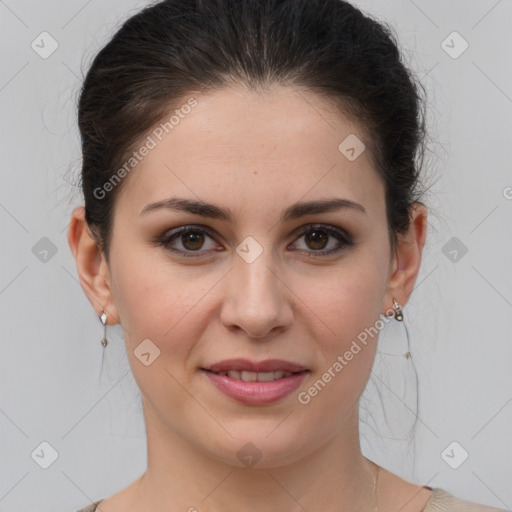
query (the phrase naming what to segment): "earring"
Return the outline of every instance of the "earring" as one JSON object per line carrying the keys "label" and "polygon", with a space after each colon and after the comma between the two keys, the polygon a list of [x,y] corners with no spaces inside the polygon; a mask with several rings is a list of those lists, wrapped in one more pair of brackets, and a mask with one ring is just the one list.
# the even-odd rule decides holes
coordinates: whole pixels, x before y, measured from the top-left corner
{"label": "earring", "polygon": [[398,303],[394,297],[393,296],[393,300],[394,318],[398,321],[403,321],[402,306]]}
{"label": "earring", "polygon": [[101,343],[104,348],[107,346],[108,342],[106,336],[106,324],[107,316],[105,312],[103,310],[102,313],[100,317],[100,319],[104,327],[104,333]]}
{"label": "earring", "polygon": [[[397,321],[404,322],[405,331],[406,331],[407,345],[408,351],[400,355],[408,359],[411,357],[410,348],[410,341],[407,326],[404,321],[404,318],[401,305],[393,296],[393,309],[394,313],[387,316],[393,316]],[[385,352],[379,352],[382,354],[390,355],[394,356],[399,354],[393,354]]]}

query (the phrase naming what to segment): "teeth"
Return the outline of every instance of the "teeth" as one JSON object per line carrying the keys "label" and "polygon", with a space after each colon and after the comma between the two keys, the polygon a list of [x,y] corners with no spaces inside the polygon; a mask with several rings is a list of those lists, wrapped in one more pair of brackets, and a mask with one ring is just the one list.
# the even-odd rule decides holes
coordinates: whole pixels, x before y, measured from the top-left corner
{"label": "teeth", "polygon": [[[246,371],[242,371],[240,377],[240,379],[246,382],[250,382],[259,380],[258,379],[258,373]],[[263,375],[268,375],[266,374],[259,374],[260,376]]]}
{"label": "teeth", "polygon": [[[272,381],[277,377],[274,376],[274,372],[265,372],[257,373],[243,372],[246,374],[251,378],[253,378],[250,376],[254,375],[254,380],[257,380],[261,382],[265,382]],[[242,380],[245,380],[245,377],[242,373]]]}
{"label": "teeth", "polygon": [[257,381],[262,382],[267,382],[291,376],[294,372],[284,371],[280,370],[271,372],[260,372],[238,371],[230,371],[214,372],[222,375],[227,376],[233,379],[237,380],[241,380],[247,382],[253,382]]}

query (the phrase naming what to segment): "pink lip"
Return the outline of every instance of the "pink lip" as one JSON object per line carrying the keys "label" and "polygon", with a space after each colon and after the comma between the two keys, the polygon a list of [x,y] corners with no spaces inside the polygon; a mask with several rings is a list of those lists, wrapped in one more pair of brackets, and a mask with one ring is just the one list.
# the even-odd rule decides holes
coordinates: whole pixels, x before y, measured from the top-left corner
{"label": "pink lip", "polygon": [[277,359],[271,359],[255,362],[245,359],[239,358],[235,359],[224,360],[209,366],[204,367],[203,369],[215,372],[235,370],[238,371],[263,372],[277,371],[279,370],[293,372],[301,372],[307,369],[306,368],[298,364],[289,361]]}
{"label": "pink lip", "polygon": [[205,370],[202,370],[217,388],[228,396],[242,403],[250,405],[263,405],[278,401],[289,395],[299,387],[304,378],[309,372],[307,371],[300,372],[284,378],[267,382],[247,382],[235,379]]}

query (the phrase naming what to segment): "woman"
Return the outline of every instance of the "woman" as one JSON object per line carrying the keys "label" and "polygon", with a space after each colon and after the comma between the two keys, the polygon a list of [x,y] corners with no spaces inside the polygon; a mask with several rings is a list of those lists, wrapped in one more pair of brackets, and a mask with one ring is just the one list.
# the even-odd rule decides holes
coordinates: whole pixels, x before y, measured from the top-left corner
{"label": "woman", "polygon": [[128,487],[82,511],[228,511],[233,510],[378,511],[499,510],[460,500],[442,489],[409,483],[363,456],[360,449],[358,403],[372,370],[379,330],[387,321],[400,321],[418,275],[427,229],[427,210],[421,199],[420,173],[424,128],[419,87],[403,64],[390,31],[341,0],[169,0],[152,5],[128,20],[96,57],[86,77],[78,106],[83,155],[82,182],[86,206],[73,211],[68,237],[84,291],[104,325],[121,324],[133,373],[142,394],[148,451],[148,470]]}

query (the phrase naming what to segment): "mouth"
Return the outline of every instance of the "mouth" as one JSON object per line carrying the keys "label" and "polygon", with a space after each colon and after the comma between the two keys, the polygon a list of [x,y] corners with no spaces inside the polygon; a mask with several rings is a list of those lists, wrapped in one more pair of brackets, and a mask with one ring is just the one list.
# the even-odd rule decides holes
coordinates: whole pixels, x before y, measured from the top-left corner
{"label": "mouth", "polygon": [[281,370],[266,372],[262,372],[242,371],[234,370],[213,372],[210,370],[203,369],[206,371],[231,378],[232,379],[247,382],[268,382],[278,380],[289,377],[297,373],[303,373],[301,372],[294,372]]}
{"label": "mouth", "polygon": [[232,359],[219,362],[201,369],[217,389],[229,397],[248,405],[263,405],[278,401],[289,395],[299,387],[305,376],[311,372],[301,365],[288,361],[275,359],[255,362],[244,359]]}
{"label": "mouth", "polygon": [[[269,373],[276,372],[295,373],[307,370],[304,366],[287,360],[279,359],[269,359],[261,361],[253,361],[241,358],[229,359],[221,361],[205,367],[202,369],[216,373],[225,372],[232,372],[264,374]],[[281,374],[278,378],[282,378]]]}

